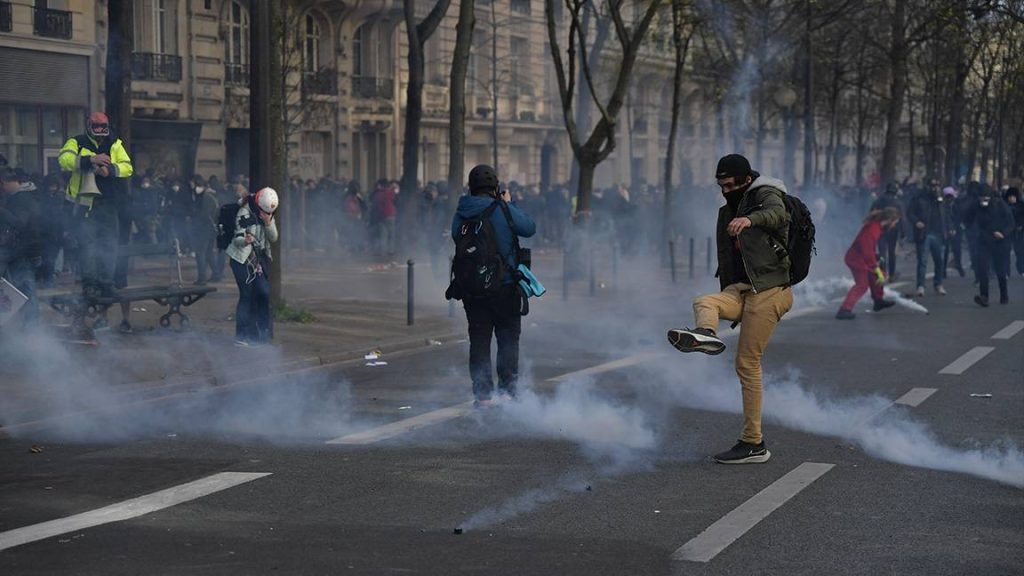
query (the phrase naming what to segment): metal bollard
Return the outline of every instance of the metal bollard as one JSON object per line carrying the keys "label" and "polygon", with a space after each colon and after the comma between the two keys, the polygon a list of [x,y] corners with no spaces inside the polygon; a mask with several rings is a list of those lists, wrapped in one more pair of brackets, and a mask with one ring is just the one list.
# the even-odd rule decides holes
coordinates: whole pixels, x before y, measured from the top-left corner
{"label": "metal bollard", "polygon": [[617,242],[612,244],[612,263],[613,289],[617,289],[618,285],[619,275],[618,267],[619,269],[619,246]]}
{"label": "metal bollard", "polygon": [[566,241],[563,247],[562,272],[562,299],[567,301],[569,294],[569,253],[568,242]]}
{"label": "metal bollard", "polygon": [[[448,300],[448,317],[452,319],[455,315],[455,300]],[[451,271],[453,267],[453,261],[454,257],[450,257],[450,268],[449,278],[451,278]]]}
{"label": "metal bollard", "polygon": [[707,250],[706,257],[706,267],[708,275],[713,275],[712,264],[712,241],[711,236],[707,237],[706,246]]}
{"label": "metal bollard", "polygon": [[414,262],[411,258],[407,263],[407,325],[410,326],[414,325]]}
{"label": "metal bollard", "polygon": [[671,279],[673,284],[677,283],[676,264],[674,241],[670,239],[669,244],[669,255],[670,263]]}
{"label": "metal bollard", "polygon": [[689,254],[688,271],[688,275],[690,279],[694,278],[695,266],[695,241],[693,237],[689,237]]}
{"label": "metal bollard", "polygon": [[595,296],[596,292],[596,275],[594,259],[594,250],[592,245],[589,251],[589,293],[591,297]]}

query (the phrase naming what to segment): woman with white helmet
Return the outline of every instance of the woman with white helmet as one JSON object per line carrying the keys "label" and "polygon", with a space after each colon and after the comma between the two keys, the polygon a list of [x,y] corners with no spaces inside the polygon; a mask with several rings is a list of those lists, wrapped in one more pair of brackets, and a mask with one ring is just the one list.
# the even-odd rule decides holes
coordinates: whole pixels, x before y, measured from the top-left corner
{"label": "woman with white helmet", "polygon": [[242,346],[267,344],[272,337],[271,292],[268,274],[272,257],[270,244],[278,240],[278,231],[273,216],[278,206],[278,194],[274,189],[267,187],[242,199],[242,203],[237,213],[234,238],[225,251],[230,260],[230,264],[239,290],[239,299],[236,310],[236,344]]}

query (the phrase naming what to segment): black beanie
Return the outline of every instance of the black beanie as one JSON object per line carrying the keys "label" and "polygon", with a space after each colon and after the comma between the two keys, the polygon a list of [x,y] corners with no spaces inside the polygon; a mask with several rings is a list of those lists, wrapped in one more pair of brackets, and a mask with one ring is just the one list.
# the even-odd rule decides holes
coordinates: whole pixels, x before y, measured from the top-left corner
{"label": "black beanie", "polygon": [[739,154],[730,154],[721,158],[718,163],[716,173],[716,179],[722,179],[730,177],[741,179],[751,174],[752,170],[749,161],[743,156]]}

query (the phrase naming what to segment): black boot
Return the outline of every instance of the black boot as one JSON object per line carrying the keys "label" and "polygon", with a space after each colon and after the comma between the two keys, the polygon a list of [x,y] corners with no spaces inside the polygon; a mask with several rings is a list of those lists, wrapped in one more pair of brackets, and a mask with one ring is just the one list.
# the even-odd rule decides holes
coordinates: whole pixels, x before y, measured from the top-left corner
{"label": "black boot", "polygon": [[895,305],[895,302],[880,298],[878,299],[874,299],[873,310],[877,312],[893,306]]}
{"label": "black boot", "polygon": [[998,280],[1000,295],[1000,304],[1008,304],[1008,295],[1007,278],[999,278]]}
{"label": "black boot", "polygon": [[987,296],[980,295],[976,295],[974,298],[975,303],[983,307],[988,307],[989,301]]}

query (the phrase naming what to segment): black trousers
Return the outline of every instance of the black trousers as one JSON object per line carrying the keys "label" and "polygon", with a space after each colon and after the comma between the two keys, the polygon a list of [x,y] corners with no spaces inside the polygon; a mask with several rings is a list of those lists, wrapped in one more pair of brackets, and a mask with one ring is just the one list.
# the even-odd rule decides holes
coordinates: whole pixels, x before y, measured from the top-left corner
{"label": "black trousers", "polygon": [[464,300],[470,343],[470,355],[469,364],[474,396],[478,399],[489,399],[493,391],[491,360],[491,347],[492,333],[497,341],[497,368],[499,392],[515,395],[518,376],[519,342],[521,330],[520,297],[514,285],[503,286],[497,297],[478,300]]}
{"label": "black trousers", "polygon": [[1010,243],[1008,239],[998,240],[979,241],[977,247],[978,260],[977,265],[977,271],[980,295],[987,299],[989,295],[990,268],[994,271],[999,287],[1001,300],[1006,300],[1008,296],[1007,289],[1007,280],[1010,264]]}

